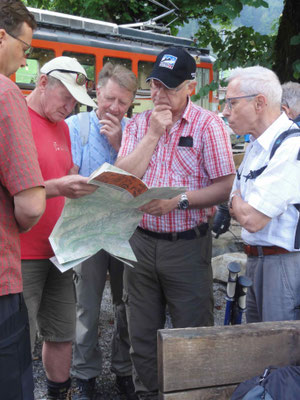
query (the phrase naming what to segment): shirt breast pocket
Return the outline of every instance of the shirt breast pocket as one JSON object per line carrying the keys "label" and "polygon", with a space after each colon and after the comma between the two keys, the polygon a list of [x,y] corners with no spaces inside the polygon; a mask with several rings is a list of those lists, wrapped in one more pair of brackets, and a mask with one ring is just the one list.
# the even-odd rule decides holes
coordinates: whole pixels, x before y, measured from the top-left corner
{"label": "shirt breast pocket", "polygon": [[175,151],[172,158],[171,169],[174,175],[180,176],[197,175],[198,167],[198,160],[197,153],[195,149],[190,147],[184,147],[178,146]]}

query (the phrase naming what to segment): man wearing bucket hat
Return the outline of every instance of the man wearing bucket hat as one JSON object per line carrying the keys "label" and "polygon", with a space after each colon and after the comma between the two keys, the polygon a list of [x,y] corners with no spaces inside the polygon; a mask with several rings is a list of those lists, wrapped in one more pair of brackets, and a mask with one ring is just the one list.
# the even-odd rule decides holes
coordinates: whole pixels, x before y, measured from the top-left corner
{"label": "man wearing bucket hat", "polygon": [[149,186],[183,186],[187,188],[185,193],[168,200],[154,200],[140,208],[144,213],[143,219],[130,241],[137,259],[134,269],[125,267],[124,284],[127,295],[127,306],[130,337],[132,349],[131,355],[136,374],[135,386],[140,398],[149,397],[157,398],[157,330],[164,327],[166,306],[168,306],[173,326],[177,328],[209,325],[213,325],[213,298],[212,285],[210,220],[214,213],[214,205],[224,201],[228,198],[235,171],[229,139],[223,122],[213,113],[191,103],[190,96],[195,88],[196,63],[192,56],[183,49],[171,47],[159,54],[149,77],[151,96],[155,108],[132,118],[125,129],[116,165],[139,177]]}
{"label": "man wearing bucket hat", "polygon": [[86,184],[88,178],[78,175],[70,175],[69,171],[73,168],[69,130],[64,120],[72,111],[77,102],[96,108],[96,105],[87,93],[88,80],[84,69],[74,58],[64,57],[57,57],[44,65],[41,69],[36,88],[27,98],[34,140],[37,148],[39,162],[45,183],[47,199],[46,211],[39,222],[32,231],[21,235],[21,247],[22,269],[24,284],[24,296],[28,309],[31,334],[31,343],[33,349],[36,332],[36,324],[43,341],[43,362],[46,373],[48,390],[47,399],[66,399],[70,384],[70,369],[72,349],[72,342],[75,332],[75,299],[72,275],[72,270],[68,271],[63,274],[48,260],[53,254],[48,238],[61,213],[66,198],[76,198],[92,193],[95,189],[93,185]]}

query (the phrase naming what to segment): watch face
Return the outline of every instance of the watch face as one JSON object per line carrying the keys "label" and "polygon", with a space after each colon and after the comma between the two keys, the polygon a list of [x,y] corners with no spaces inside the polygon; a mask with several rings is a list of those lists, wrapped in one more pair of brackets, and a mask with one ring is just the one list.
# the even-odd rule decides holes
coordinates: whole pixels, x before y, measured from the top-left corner
{"label": "watch face", "polygon": [[187,209],[189,205],[189,204],[188,200],[181,200],[180,203],[180,208],[183,209]]}

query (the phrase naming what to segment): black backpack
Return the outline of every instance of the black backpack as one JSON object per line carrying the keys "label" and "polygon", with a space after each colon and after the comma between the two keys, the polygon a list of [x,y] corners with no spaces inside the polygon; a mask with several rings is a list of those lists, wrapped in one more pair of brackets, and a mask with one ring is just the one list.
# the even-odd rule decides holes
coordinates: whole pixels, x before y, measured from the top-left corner
{"label": "black backpack", "polygon": [[265,370],[262,376],[257,376],[239,384],[232,395],[231,400],[296,400],[300,399],[300,366],[287,366],[285,367],[270,367]]}

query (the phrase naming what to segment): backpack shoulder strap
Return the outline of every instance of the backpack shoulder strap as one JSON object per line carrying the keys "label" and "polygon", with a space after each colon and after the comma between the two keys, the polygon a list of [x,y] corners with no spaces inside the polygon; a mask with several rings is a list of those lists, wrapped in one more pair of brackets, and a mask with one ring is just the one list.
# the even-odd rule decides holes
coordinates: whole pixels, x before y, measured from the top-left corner
{"label": "backpack shoulder strap", "polygon": [[292,137],[295,137],[300,136],[300,129],[296,128],[294,129],[290,129],[285,131],[279,135],[272,147],[269,159],[271,159],[275,153],[276,151],[285,139]]}
{"label": "backpack shoulder strap", "polygon": [[82,112],[78,114],[77,115],[79,123],[80,134],[82,146],[84,147],[88,141],[89,134],[90,128],[90,112]]}
{"label": "backpack shoulder strap", "polygon": [[[300,136],[300,129],[296,128],[294,129],[290,129],[282,133],[277,139],[274,144],[270,154],[270,159],[271,159],[282,142],[288,138],[293,137]],[[296,249],[300,249],[300,204],[294,204],[294,205],[297,210],[299,214],[298,223],[297,223],[295,236],[294,247]],[[300,160],[300,148],[299,150],[297,160]]]}

